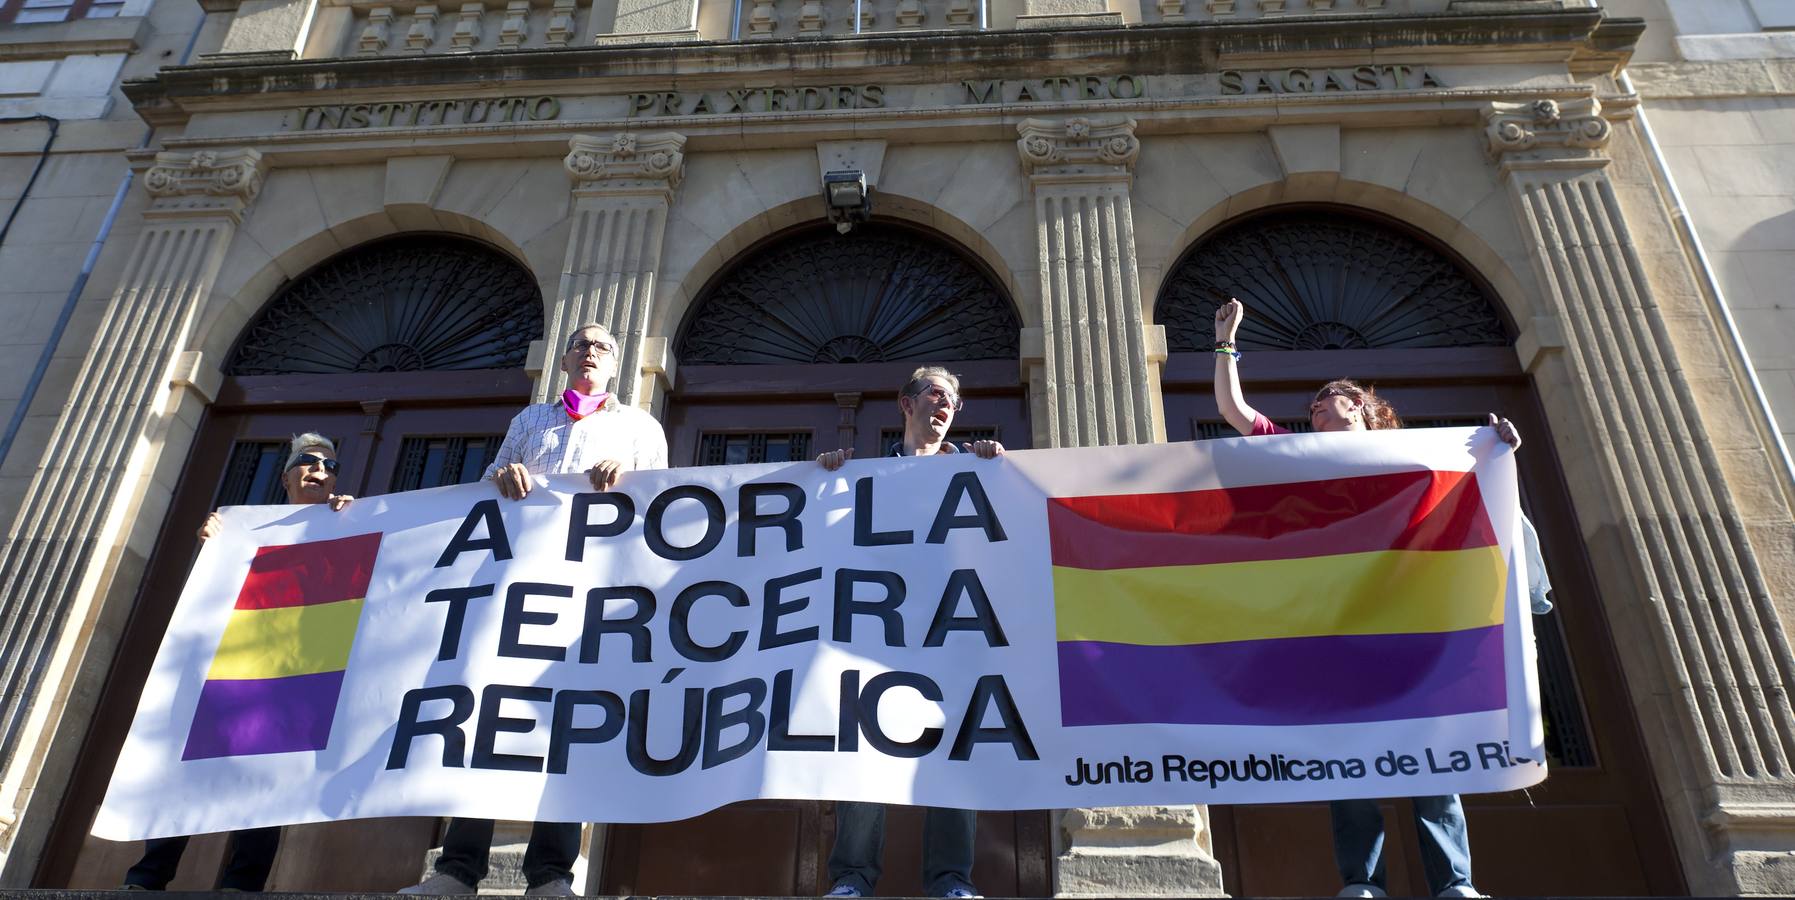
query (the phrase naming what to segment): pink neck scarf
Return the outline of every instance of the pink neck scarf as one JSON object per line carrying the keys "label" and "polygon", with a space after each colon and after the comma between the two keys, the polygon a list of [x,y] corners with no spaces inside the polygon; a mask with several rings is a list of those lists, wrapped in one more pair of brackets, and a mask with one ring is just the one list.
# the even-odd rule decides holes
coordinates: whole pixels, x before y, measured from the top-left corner
{"label": "pink neck scarf", "polygon": [[604,406],[610,396],[609,392],[601,392],[595,395],[584,395],[572,389],[568,389],[563,392],[562,397],[564,408],[570,418],[577,421],[598,411]]}

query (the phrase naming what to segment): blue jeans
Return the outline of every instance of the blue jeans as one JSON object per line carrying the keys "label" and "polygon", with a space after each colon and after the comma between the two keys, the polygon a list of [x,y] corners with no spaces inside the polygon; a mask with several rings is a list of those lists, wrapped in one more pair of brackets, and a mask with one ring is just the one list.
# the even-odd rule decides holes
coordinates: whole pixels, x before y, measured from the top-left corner
{"label": "blue jeans", "polygon": [[[1420,854],[1430,893],[1437,895],[1448,888],[1472,885],[1471,860],[1467,825],[1459,795],[1412,798],[1416,829],[1419,836]],[[1383,848],[1385,833],[1383,817],[1376,800],[1347,800],[1331,802],[1335,857],[1344,884],[1372,884],[1381,889],[1387,889]]]}
{"label": "blue jeans", "polygon": [[[882,870],[885,809],[883,804],[841,801],[836,804],[836,838],[828,863],[832,884],[851,884],[866,895],[872,895]],[[926,812],[922,856],[923,884],[929,895],[938,896],[955,887],[972,888],[970,873],[973,864],[977,811],[929,807]]]}

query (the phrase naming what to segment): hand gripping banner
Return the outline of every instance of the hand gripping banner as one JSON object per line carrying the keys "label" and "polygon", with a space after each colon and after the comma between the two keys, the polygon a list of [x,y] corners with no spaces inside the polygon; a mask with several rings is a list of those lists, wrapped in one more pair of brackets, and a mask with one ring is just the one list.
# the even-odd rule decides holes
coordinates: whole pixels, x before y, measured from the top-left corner
{"label": "hand gripping banner", "polygon": [[641,822],[680,819],[744,798],[843,799],[990,809],[1269,802],[1514,790],[1546,777],[1512,453],[1487,428],[1292,435],[1165,445],[856,461],[831,474],[814,463],[630,472],[613,492],[591,492],[583,476],[552,476],[519,502],[478,484],[360,499],[342,513],[319,506],[231,507],[196,563],[162,645],[93,833],[118,840],[363,817],[448,814],[518,820]]}

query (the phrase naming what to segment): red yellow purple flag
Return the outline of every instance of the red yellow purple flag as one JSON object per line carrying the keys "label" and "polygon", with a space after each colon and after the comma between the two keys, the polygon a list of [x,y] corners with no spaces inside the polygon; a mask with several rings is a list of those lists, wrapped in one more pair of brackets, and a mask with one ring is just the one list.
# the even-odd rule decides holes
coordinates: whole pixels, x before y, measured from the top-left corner
{"label": "red yellow purple flag", "polygon": [[1506,567],[1472,473],[1451,471],[1407,472],[1171,493],[1052,498],[1048,501],[1063,725],[1074,726],[1156,723],[1203,725],[1309,725],[1431,717],[1505,708],[1507,701],[1502,630]]}

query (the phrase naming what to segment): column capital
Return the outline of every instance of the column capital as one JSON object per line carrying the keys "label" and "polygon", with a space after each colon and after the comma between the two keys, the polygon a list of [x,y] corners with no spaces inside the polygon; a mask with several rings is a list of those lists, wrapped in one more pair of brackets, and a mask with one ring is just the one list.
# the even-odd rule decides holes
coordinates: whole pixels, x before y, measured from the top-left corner
{"label": "column capital", "polygon": [[224,215],[236,220],[258,194],[264,179],[266,164],[259,152],[251,148],[222,151],[205,150],[188,152],[167,151],[156,154],[154,163],[144,176],[144,184],[153,201],[145,216],[152,218],[210,216]]}
{"label": "column capital", "polygon": [[1131,117],[1096,118],[1073,117],[1064,119],[1028,118],[1019,124],[1017,145],[1024,171],[1035,181],[1104,181],[1129,179],[1140,151],[1140,142],[1135,136],[1136,120]]}
{"label": "column capital", "polygon": [[576,135],[570,139],[570,152],[564,159],[564,165],[575,183],[576,192],[614,193],[669,192],[677,188],[683,177],[685,135],[671,132],[642,133],[620,132],[608,135]]}
{"label": "column capital", "polygon": [[1528,102],[1493,102],[1484,108],[1486,151],[1499,165],[1504,174],[1523,169],[1563,169],[1586,170],[1606,165],[1609,160],[1604,152],[1613,133],[1612,125],[1603,116],[1600,102],[1592,97],[1565,102],[1545,99]]}

